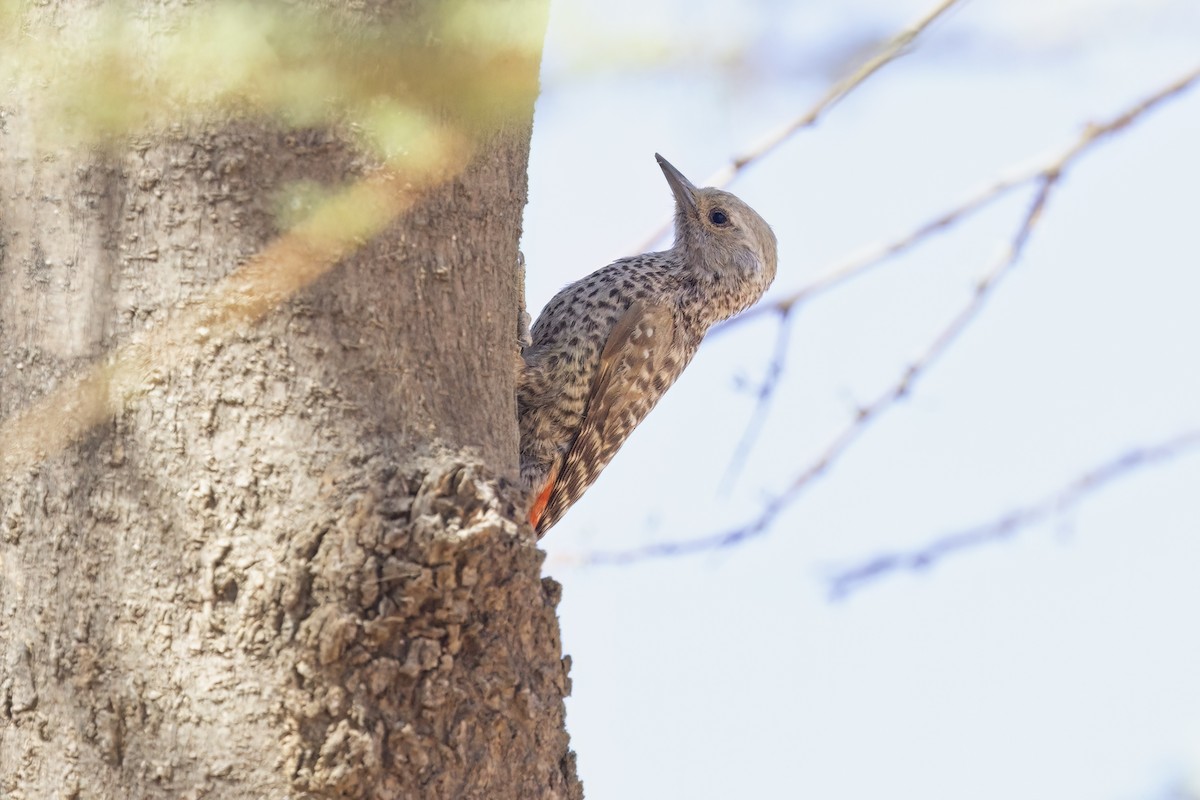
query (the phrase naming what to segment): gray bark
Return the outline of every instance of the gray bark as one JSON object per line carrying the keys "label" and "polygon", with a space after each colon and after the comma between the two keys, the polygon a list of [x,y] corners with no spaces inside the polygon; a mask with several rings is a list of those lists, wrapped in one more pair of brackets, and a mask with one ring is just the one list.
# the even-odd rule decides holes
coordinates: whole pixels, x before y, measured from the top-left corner
{"label": "gray bark", "polygon": [[[55,424],[57,392],[208,301],[212,289],[282,233],[271,203],[287,181],[348,182],[372,168],[335,125],[296,131],[265,121],[215,119],[140,133],[103,148],[41,150],[30,80],[0,97],[0,444],[0,797],[162,797],[581,798],[563,721],[568,679],[555,616],[558,586],[540,578],[541,553],[517,514],[514,390],[518,302],[517,249],[537,64],[527,69],[528,99],[523,116],[482,133],[470,167],[433,190],[362,249],[258,319],[187,334],[177,347],[146,350],[137,386],[114,392],[115,411],[72,435],[78,415],[65,408]],[[68,28],[78,7],[65,1],[35,10]],[[107,391],[102,378],[78,384],[79,393]]]}

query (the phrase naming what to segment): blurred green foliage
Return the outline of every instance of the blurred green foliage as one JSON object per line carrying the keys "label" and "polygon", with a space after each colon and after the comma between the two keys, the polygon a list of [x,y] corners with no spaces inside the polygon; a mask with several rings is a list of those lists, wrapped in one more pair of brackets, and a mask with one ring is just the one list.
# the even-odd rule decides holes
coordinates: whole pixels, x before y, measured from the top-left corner
{"label": "blurred green foliage", "polygon": [[8,90],[15,89],[36,116],[39,139],[49,146],[92,143],[218,115],[270,118],[285,126],[348,125],[363,145],[389,161],[420,162],[438,150],[437,144],[446,128],[470,137],[496,128],[515,114],[526,114],[535,95],[547,0],[432,0],[400,15],[337,7],[320,9],[273,2],[221,2],[183,7],[141,6],[125,1],[72,9],[58,21],[56,7],[17,0],[0,0],[0,79]]}

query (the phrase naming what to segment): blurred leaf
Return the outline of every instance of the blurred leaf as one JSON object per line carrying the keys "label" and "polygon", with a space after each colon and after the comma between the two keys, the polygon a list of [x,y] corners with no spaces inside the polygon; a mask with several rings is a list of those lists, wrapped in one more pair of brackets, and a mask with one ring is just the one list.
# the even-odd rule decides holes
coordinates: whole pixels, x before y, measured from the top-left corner
{"label": "blurred leaf", "polygon": [[[50,145],[84,144],[216,113],[270,117],[286,125],[361,124],[373,146],[386,154],[403,153],[415,158],[427,149],[428,120],[435,119],[478,134],[495,127],[528,106],[537,91],[537,71],[545,5],[541,0],[514,0],[501,4],[436,3],[424,18],[380,22],[360,19],[348,10],[317,11],[272,4],[232,2],[165,11],[115,3],[81,11],[71,26],[59,29],[33,21],[0,52],[0,72],[17,77],[37,107],[40,132]],[[22,3],[0,0],[0,15],[10,33],[21,27]]]}

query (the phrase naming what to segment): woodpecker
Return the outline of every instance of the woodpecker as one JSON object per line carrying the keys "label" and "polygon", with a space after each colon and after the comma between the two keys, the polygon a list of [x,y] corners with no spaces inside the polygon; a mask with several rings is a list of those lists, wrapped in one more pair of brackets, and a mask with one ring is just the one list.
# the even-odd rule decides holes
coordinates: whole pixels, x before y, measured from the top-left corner
{"label": "woodpecker", "polygon": [[671,249],[620,259],[565,287],[548,303],[531,329],[532,343],[523,349],[517,394],[519,419],[521,480],[531,502],[528,520],[540,539],[577,501],[692,359],[709,328],[756,303],[776,275],[777,243],[771,228],[752,208],[733,194],[716,188],[698,188],[660,155],[655,155],[675,198],[675,240]]}

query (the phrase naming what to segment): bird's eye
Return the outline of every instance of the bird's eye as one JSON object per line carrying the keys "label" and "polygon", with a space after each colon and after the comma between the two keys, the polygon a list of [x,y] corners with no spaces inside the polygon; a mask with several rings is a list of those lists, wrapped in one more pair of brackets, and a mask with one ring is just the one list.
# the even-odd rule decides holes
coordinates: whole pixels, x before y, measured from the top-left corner
{"label": "bird's eye", "polygon": [[708,217],[711,223],[715,225],[722,226],[728,223],[729,219],[726,213],[719,209],[714,209],[709,212]]}

